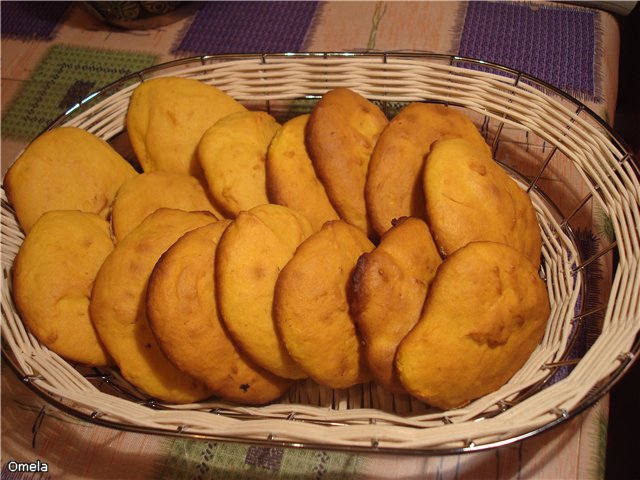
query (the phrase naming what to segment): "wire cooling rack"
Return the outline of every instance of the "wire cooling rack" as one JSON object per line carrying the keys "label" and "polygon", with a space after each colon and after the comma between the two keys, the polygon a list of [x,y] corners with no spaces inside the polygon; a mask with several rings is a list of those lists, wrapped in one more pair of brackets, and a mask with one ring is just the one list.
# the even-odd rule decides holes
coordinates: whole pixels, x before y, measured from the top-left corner
{"label": "wire cooling rack", "polygon": [[261,407],[248,407],[215,400],[190,405],[168,405],[140,393],[113,369],[73,366],[43,346],[25,329],[11,298],[10,268],[23,238],[12,208],[2,191],[2,351],[4,359],[24,382],[56,407],[91,422],[123,430],[239,442],[358,451],[431,454],[475,451],[503,445],[542,432],[575,416],[603,396],[630,365],[640,350],[640,175],[637,160],[613,130],[582,103],[547,84],[518,71],[472,59],[443,55],[421,54],[307,53],[293,54],[200,56],[152,67],[107,86],[71,108],[48,127],[77,126],[109,141],[135,164],[126,133],[125,116],[131,91],[141,82],[159,76],[182,76],[213,84],[252,109],[266,110],[281,121],[309,111],[324,93],[336,87],[351,88],[379,105],[390,119],[407,103],[416,101],[442,103],[461,110],[475,122],[500,163],[532,198],[543,237],[541,274],[548,288],[552,311],[543,340],[520,371],[503,387],[459,409],[445,411],[434,409],[409,397],[392,395],[373,383],[333,391],[307,380],[299,381],[280,400]]}

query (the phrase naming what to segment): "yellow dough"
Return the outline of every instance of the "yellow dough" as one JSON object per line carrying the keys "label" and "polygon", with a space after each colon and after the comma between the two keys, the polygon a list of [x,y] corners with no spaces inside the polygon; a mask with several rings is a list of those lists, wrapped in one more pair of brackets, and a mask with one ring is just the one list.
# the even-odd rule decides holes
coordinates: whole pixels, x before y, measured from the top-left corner
{"label": "yellow dough", "polygon": [[523,366],[541,340],[550,311],[546,286],[539,276],[535,267],[520,253],[507,245],[491,242],[472,242],[453,253],[440,266],[430,287],[422,316],[416,326],[402,341],[397,351],[396,366],[402,383],[410,394],[435,407],[449,409],[462,406],[501,387]]}
{"label": "yellow dough", "polygon": [[269,147],[266,164],[266,182],[268,198],[274,203],[280,204],[298,211],[305,215],[311,223],[314,231],[319,230],[326,221],[339,219],[338,214],[330,203],[325,189],[316,174],[305,145],[305,130],[310,114],[295,117],[287,122],[278,130]]}
{"label": "yellow dough", "polygon": [[90,315],[101,339],[125,378],[146,393],[161,400],[177,403],[189,403],[207,398],[211,394],[203,383],[177,369],[167,358],[160,349],[148,322],[145,303],[148,281],[155,265],[163,253],[185,233],[196,228],[215,222],[215,217],[209,213],[193,212],[162,208],[149,215],[143,222],[120,242],[106,259],[98,273],[93,287],[90,305]]}
{"label": "yellow dough", "polygon": [[367,234],[372,234],[373,230],[368,219],[365,201],[365,186],[368,168],[372,152],[380,134],[388,122],[383,112],[374,104],[354,91],[342,87],[326,93],[313,109],[308,123],[306,136],[307,148],[317,174],[324,186],[332,204],[342,219],[359,228]]}
{"label": "yellow dough", "polygon": [[104,260],[114,248],[107,221],[95,214],[77,211],[51,211],[43,214],[31,228],[20,248],[13,265],[13,297],[18,311],[23,321],[40,342],[70,361],[93,366],[100,366],[112,363],[94,328],[89,315],[89,303],[92,286],[98,271]]}
{"label": "yellow dough", "polygon": [[273,309],[279,332],[290,355],[311,378],[320,384],[334,388],[345,388],[367,381],[370,377],[352,316],[349,311],[349,295],[353,270],[360,255],[372,250],[374,246],[361,230],[341,220],[328,222],[299,246],[295,254],[280,273],[276,286]]}
{"label": "yellow dough", "polygon": [[223,220],[196,229],[185,234],[163,254],[154,269],[149,281],[146,304],[148,320],[162,350],[173,363],[184,372],[203,381],[215,395],[223,399],[244,404],[262,404],[278,398],[287,390],[291,382],[278,377],[256,366],[238,349],[225,329],[218,314],[215,298],[214,274],[214,260],[219,239],[231,221]]}
{"label": "yellow dough", "polygon": [[136,87],[131,96],[126,119],[127,129],[132,147],[143,170],[148,171],[160,170],[192,175],[202,179],[202,172],[196,154],[197,146],[204,132],[219,119],[232,113],[247,110],[240,103],[216,87],[194,79],[178,77],[163,77],[146,80]]}
{"label": "yellow dough", "polygon": [[531,200],[525,191],[484,151],[464,139],[448,139],[439,141],[433,146],[425,164],[424,185],[428,223],[439,251],[443,257],[472,241],[492,241],[507,244],[522,252],[537,268],[540,264],[541,246],[540,230]]}
{"label": "yellow dough", "polygon": [[4,180],[4,186],[22,229],[27,233],[35,222],[44,212],[52,210],[79,210],[97,214],[106,220],[115,194],[122,183],[137,174],[133,167],[105,141],[87,131],[73,127],[61,127],[43,133],[31,143],[9,169]]}
{"label": "yellow dough", "polygon": [[216,255],[215,282],[218,305],[225,325],[235,341],[256,364],[278,376],[293,379],[302,378],[306,376],[289,355],[276,330],[272,310],[275,283],[281,270],[291,258],[299,244],[311,234],[311,227],[307,219],[297,212],[286,207],[273,204],[265,204],[240,213],[224,233],[219,243]]}
{"label": "yellow dough", "polygon": [[226,116],[205,132],[198,147],[198,155],[213,199],[230,218],[242,211],[267,203],[265,163],[269,144],[280,126],[273,117],[265,112],[257,111],[249,111]]}
{"label": "yellow dough", "polygon": [[132,178],[123,184],[118,191],[112,206],[112,227],[115,238],[118,242],[123,238],[149,215],[159,208],[171,208],[189,211],[209,211],[218,218],[222,216],[210,200],[207,191],[197,179],[188,175],[170,172],[154,171],[143,173]]}
{"label": "yellow dough", "polygon": [[399,380],[394,369],[394,361],[397,348],[400,342],[414,326],[420,317],[429,285],[435,275],[437,268],[442,262],[425,221],[411,217],[405,217],[395,221],[393,227],[384,233],[379,244],[374,250],[361,256],[353,274],[353,294],[351,304],[351,310],[358,330],[363,340],[364,352],[370,370],[375,381],[390,391],[396,393],[406,393]]}
{"label": "yellow dough", "polygon": [[411,103],[404,107],[390,122],[382,132],[373,152],[369,167],[365,191],[366,205],[373,228],[380,235],[390,228],[393,219],[405,216],[425,217],[424,195],[422,183],[424,160],[434,141],[444,138],[461,137],[473,143],[478,150],[490,154],[490,149],[471,120],[459,111],[453,108],[437,104]]}

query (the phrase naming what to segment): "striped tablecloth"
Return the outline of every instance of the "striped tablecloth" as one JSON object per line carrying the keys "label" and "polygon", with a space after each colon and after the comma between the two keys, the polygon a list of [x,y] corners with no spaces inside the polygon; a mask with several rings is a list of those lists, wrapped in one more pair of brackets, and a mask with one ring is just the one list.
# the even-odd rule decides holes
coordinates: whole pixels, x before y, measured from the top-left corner
{"label": "striped tablecloth", "polygon": [[[617,79],[618,31],[614,17],[599,10],[554,3],[468,2],[204,2],[190,15],[164,27],[145,30],[119,30],[98,20],[80,2],[1,2],[2,35],[2,175],[24,147],[47,123],[87,94],[128,73],[172,59],[206,53],[308,51],[412,51],[457,54],[492,61],[532,74],[576,96],[605,120],[614,118]],[[62,413],[31,392],[4,364],[2,368],[2,479],[91,478],[137,479],[356,478],[603,478],[608,409],[606,397],[579,416],[550,431],[514,445],[479,453],[436,457],[345,453],[327,450],[293,449],[200,441],[124,432],[89,424]],[[15,472],[18,463],[36,465],[38,472]]]}

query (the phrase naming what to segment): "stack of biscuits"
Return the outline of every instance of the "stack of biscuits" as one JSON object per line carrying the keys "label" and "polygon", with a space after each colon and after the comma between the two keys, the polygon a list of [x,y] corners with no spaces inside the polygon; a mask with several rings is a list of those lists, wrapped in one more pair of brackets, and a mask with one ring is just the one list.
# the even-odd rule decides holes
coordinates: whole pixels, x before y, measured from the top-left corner
{"label": "stack of biscuits", "polygon": [[13,266],[13,295],[20,317],[41,343],[73,363],[96,366],[115,365],[129,382],[148,395],[169,403],[191,403],[214,397],[241,404],[260,405],[279,399],[296,380],[307,379],[339,390],[372,380],[394,394],[409,395],[439,409],[457,408],[501,387],[519,370],[542,339],[550,309],[546,287],[540,277],[541,235],[531,199],[492,158],[491,151],[474,124],[460,110],[437,104],[411,102],[390,120],[377,105],[349,88],[327,91],[308,114],[295,116],[281,124],[267,112],[250,110],[214,86],[188,78],[164,77],[145,81],[132,92],[126,120],[127,132],[141,170],[137,171],[106,142],[79,128],[61,127],[46,132],[31,143],[6,174],[4,186],[26,236]]}

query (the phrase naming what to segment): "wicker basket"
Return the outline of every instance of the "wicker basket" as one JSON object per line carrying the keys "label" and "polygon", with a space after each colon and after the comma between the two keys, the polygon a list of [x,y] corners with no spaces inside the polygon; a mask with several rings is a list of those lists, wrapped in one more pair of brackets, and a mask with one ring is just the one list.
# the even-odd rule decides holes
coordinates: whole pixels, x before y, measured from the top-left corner
{"label": "wicker basket", "polygon": [[[307,380],[299,382],[279,401],[262,407],[247,407],[218,401],[178,406],[165,405],[137,391],[112,369],[92,369],[71,365],[44,347],[24,328],[11,299],[10,268],[23,237],[11,207],[3,195],[2,210],[2,349],[4,359],[26,383],[55,406],[91,422],[132,431],[265,444],[406,453],[449,453],[486,449],[525,438],[569,419],[597,401],[626,370],[638,352],[640,323],[640,176],[637,161],[612,130],[583,104],[544,83],[519,72],[470,59],[429,54],[308,54],[209,56],[185,59],[148,69],[114,83],[72,108],[50,126],[74,125],[111,141],[126,157],[132,158],[125,129],[125,116],[131,91],[141,82],[156,76],[185,76],[218,86],[250,108],[267,110],[280,121],[310,110],[321,95],[335,87],[348,87],[377,102],[390,117],[410,101],[439,102],[463,110],[477,125],[493,149],[495,157],[531,196],[544,237],[541,273],[547,282],[552,312],[543,340],[523,368],[502,388],[460,409],[441,412],[410,398],[389,394],[373,383],[334,391]],[[589,249],[580,238],[595,228],[609,233],[590,237]]]}

